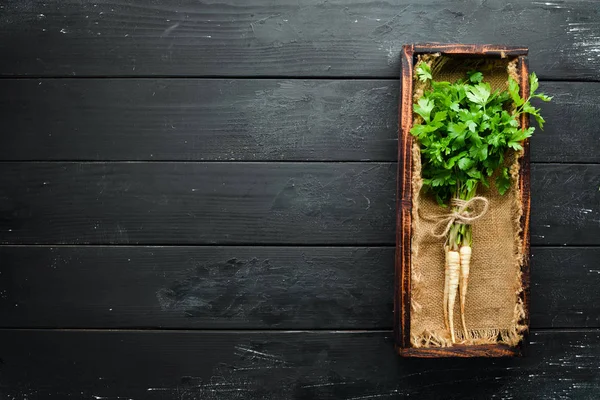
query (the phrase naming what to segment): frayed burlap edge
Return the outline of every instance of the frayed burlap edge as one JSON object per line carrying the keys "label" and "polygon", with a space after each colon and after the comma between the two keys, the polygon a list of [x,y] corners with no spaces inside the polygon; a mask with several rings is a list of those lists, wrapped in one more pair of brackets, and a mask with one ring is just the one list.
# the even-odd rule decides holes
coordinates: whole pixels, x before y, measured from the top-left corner
{"label": "frayed burlap edge", "polygon": [[[459,328],[454,330],[458,343],[470,345],[495,344],[495,343],[516,346],[523,338],[523,334],[528,328],[525,323],[526,317],[526,312],[523,300],[522,269],[524,258],[521,220],[523,209],[519,185],[520,159],[523,155],[522,151],[506,156],[512,158],[509,171],[512,178],[514,190],[510,192],[514,195],[515,221],[515,262],[517,266],[515,301],[512,326],[506,329],[469,330],[469,339],[465,339],[464,332]],[[412,229],[414,233],[419,225],[419,199],[422,187],[421,168],[421,155],[419,143],[415,140],[412,150],[413,165],[412,178],[413,207],[412,214]],[[453,346],[448,332],[424,330],[420,332],[411,332],[411,342],[413,347],[444,347]],[[420,272],[411,267],[411,316],[421,310],[421,306],[415,299],[422,289]],[[436,54],[418,56],[418,60],[414,68],[422,61],[426,62],[430,67],[434,76],[447,62],[449,58]],[[427,84],[416,79],[417,75],[414,71],[415,80],[413,91],[413,102],[417,102],[422,96]],[[508,63],[507,71],[508,75],[518,82],[517,63],[516,59]],[[419,256],[418,246],[413,243],[411,249],[411,260]],[[413,122],[414,125],[422,123],[421,117],[415,114]]]}

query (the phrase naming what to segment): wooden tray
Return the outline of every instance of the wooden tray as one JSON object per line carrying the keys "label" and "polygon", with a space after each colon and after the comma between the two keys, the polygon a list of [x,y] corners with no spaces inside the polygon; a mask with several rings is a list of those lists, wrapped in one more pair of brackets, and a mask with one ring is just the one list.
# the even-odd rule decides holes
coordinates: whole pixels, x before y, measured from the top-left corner
{"label": "wooden tray", "polygon": [[[413,119],[413,65],[417,55],[439,53],[450,56],[489,57],[516,57],[518,61],[518,71],[522,97],[527,97],[529,93],[529,77],[527,59],[528,48],[522,47],[513,47],[488,45],[440,44],[416,44],[403,46],[402,52],[401,93],[401,100],[399,112],[398,196],[397,209],[394,314],[394,332],[396,348],[400,355],[410,357],[498,357],[522,355],[528,332],[524,332],[523,339],[516,348],[501,344],[481,345],[455,345],[451,347],[439,347],[417,348],[411,347],[410,336],[411,270],[412,206],[412,160],[411,153],[413,138],[410,132]],[[520,221],[523,246],[522,283],[523,290],[522,294],[526,315],[525,323],[529,328],[529,298],[530,282],[529,253],[530,176],[529,153],[529,139],[523,143],[524,153],[520,161],[520,178],[518,183],[520,191],[523,214]],[[521,115],[521,125],[525,130],[529,125],[529,116]]]}

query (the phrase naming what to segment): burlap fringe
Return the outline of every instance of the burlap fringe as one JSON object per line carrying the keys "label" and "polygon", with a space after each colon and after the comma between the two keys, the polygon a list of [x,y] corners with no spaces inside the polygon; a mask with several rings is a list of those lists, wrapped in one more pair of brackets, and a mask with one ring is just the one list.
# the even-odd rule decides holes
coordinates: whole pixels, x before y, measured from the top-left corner
{"label": "burlap fringe", "polygon": [[[523,250],[522,227],[520,222],[523,214],[523,206],[521,200],[521,191],[519,186],[520,174],[520,160],[523,155],[523,151],[514,153],[514,161],[509,170],[513,184],[517,188],[514,191],[514,206],[516,210],[515,217],[515,226],[517,226],[515,237],[516,248],[515,253],[515,261],[519,267],[517,270],[515,286],[516,301],[513,318],[513,328],[510,335],[500,341],[510,345],[517,345],[522,339],[522,335],[529,327],[525,324],[526,318],[526,312],[523,300],[522,271],[525,255]],[[516,59],[508,63],[507,71],[509,76],[518,82],[519,78],[517,70],[517,61]]]}
{"label": "burlap fringe", "polygon": [[[512,346],[518,345],[522,338],[522,331],[515,327],[511,329],[491,329],[469,330],[469,337],[465,338],[463,331],[455,331],[456,340],[456,344],[473,345],[500,343]],[[418,335],[411,335],[411,340],[413,347],[449,347],[453,345],[450,335],[445,332],[435,332],[427,330]]]}
{"label": "burlap fringe", "polygon": [[[520,159],[524,153],[516,151],[509,171],[515,185],[514,196],[515,218],[517,229],[515,236],[515,262],[519,265],[518,272],[515,277],[515,304],[512,325],[509,329],[473,329],[468,332],[469,337],[465,338],[463,331],[459,329],[455,330],[455,335],[459,343],[473,345],[498,343],[515,346],[522,340],[523,334],[528,328],[526,324],[526,313],[523,301],[522,275],[521,271],[524,259],[523,249],[522,230],[520,222],[523,212],[519,187]],[[412,347],[447,347],[452,345],[450,335],[445,331],[434,331],[426,330],[417,334],[411,333]],[[412,149],[413,165],[413,179],[412,183],[413,197],[413,210],[418,210],[418,202],[422,187],[421,170],[421,156],[419,144],[415,141]],[[412,313],[418,313],[422,307],[414,299],[421,291],[421,276],[418,271],[411,269],[411,289],[413,296],[411,296],[411,309]],[[440,71],[448,59],[437,54],[419,56],[415,68],[422,60],[430,66],[433,75]],[[420,99],[427,88],[428,84],[416,80],[414,83],[413,96],[414,103]],[[509,76],[518,81],[517,60],[513,60],[508,63],[507,71]],[[413,212],[412,218],[413,224],[413,233],[419,224],[418,212]],[[411,257],[416,258],[419,254],[418,246],[414,245],[411,248]],[[414,119],[414,124],[420,124],[422,121],[418,115]],[[473,70],[478,68],[477,61],[471,61]]]}

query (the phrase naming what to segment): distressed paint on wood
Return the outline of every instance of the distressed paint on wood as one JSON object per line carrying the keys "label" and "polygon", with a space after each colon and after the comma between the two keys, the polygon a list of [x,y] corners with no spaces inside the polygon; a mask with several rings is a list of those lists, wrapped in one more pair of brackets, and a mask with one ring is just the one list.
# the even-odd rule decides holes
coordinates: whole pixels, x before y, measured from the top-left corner
{"label": "distressed paint on wood", "polygon": [[552,2],[519,0],[510,2],[468,2],[454,0],[442,3],[434,0],[373,2],[362,0],[335,2],[285,0],[276,3],[266,0],[223,0],[207,3],[186,0],[152,3],[143,0],[82,2],[77,0],[47,0],[43,2],[24,2],[13,0],[5,2],[0,21],[0,32],[4,39],[0,45],[0,75],[56,76],[227,76],[290,76],[397,77],[401,44],[427,41],[450,42],[470,42],[476,39],[481,43],[500,42],[532,48],[532,66],[543,78],[593,80],[600,79],[600,27],[596,3],[583,0]]}
{"label": "distressed paint on wood", "polygon": [[167,247],[117,246],[48,247],[44,246],[0,246],[0,327],[79,327],[96,328],[119,327],[123,328],[144,327],[243,329],[261,328],[278,329],[371,329],[391,326],[393,273],[393,248],[319,247],[205,247],[171,246]]}
{"label": "distressed paint on wood", "polygon": [[600,327],[600,296],[600,248],[572,247],[553,248],[549,247],[537,248],[532,246],[531,263],[531,309],[532,327],[552,327],[556,328],[567,327]]}
{"label": "distressed paint on wood", "polygon": [[404,357],[429,358],[437,358],[452,357],[461,358],[484,357],[509,357],[522,356],[521,345],[515,347],[502,344],[493,344],[473,345],[455,344],[451,347],[428,347],[424,348],[406,347],[401,347],[397,348],[398,353]]}
{"label": "distressed paint on wood", "polygon": [[[0,242],[6,244],[256,244],[393,245],[395,236],[396,163],[127,163],[0,162]],[[531,229],[532,245],[600,245],[600,192],[598,188],[599,164],[532,164],[532,212]]]}
{"label": "distressed paint on wood", "polygon": [[[0,327],[127,328],[145,327],[226,329],[391,329],[394,277],[394,246],[362,248],[350,247],[170,246],[0,246]],[[539,328],[600,328],[600,290],[600,247],[532,247],[532,326]]]}
{"label": "distressed paint on wood", "polygon": [[468,56],[477,55],[506,58],[505,57],[525,56],[529,53],[527,47],[521,46],[489,45],[491,44],[472,44],[452,43],[454,44],[438,43],[433,42],[429,43],[416,44],[412,46],[413,54],[432,54],[439,53],[457,56]]}
{"label": "distressed paint on wood", "polygon": [[412,112],[413,86],[412,75],[414,56],[414,50],[413,46],[408,45],[403,47],[402,54],[401,87],[401,102],[399,106],[399,119],[398,156],[397,194],[396,223],[396,252],[394,298],[394,332],[396,344],[403,348],[410,348],[410,311],[411,277],[410,269],[411,261],[410,253],[412,232],[411,218],[412,208],[412,185],[411,176],[405,171],[412,171],[412,154],[413,138],[409,133],[412,123]]}
{"label": "distressed paint on wood", "polygon": [[[561,168],[556,164],[531,164],[531,171],[531,244],[583,245],[595,245],[596,238],[600,238],[600,183],[598,178],[600,174],[600,164],[565,165]],[[554,213],[559,210],[560,216]]]}
{"label": "distressed paint on wood", "polygon": [[496,359],[400,359],[394,354],[392,332],[283,332],[121,331],[94,331],[0,330],[0,353],[2,357],[0,384],[5,395],[20,398],[78,398],[211,399],[357,399],[414,397],[419,398],[438,398],[442,392],[447,399],[511,397],[553,399],[557,397],[591,399],[600,391],[600,335],[598,331],[549,331],[533,332],[528,357]]}
{"label": "distressed paint on wood", "polygon": [[40,243],[85,244],[89,243],[132,244],[146,243],[159,244],[251,244],[255,243],[300,244],[324,244],[379,243],[382,237],[393,238],[393,221],[395,165],[387,163],[300,164],[296,163],[134,163],[0,163],[0,241],[4,243]]}
{"label": "distressed paint on wood", "polygon": [[15,80],[0,80],[0,120],[4,133],[0,138],[0,160],[217,160],[221,161],[242,160],[378,160],[395,161],[396,133],[397,83],[391,81],[349,80],[290,80],[128,79],[101,79]]}
{"label": "distressed paint on wood", "polygon": [[[0,160],[80,160],[130,160],[147,161],[168,160],[225,161],[238,160],[261,161],[277,160],[294,161],[397,161],[398,100],[399,80],[332,80],[256,79],[252,80],[166,79],[68,79],[54,80],[0,79],[0,122],[4,131],[0,138]],[[539,90],[554,97],[551,103],[538,103],[547,121],[545,131],[537,131],[531,141],[531,161],[536,162],[600,162],[600,154],[597,150],[600,127],[590,115],[600,114],[600,83],[542,82]]]}
{"label": "distressed paint on wood", "polygon": [[[273,228],[271,222],[255,236],[239,237],[245,221],[231,222],[214,237],[201,235],[186,212],[198,213],[198,202],[161,192],[170,181],[206,184],[198,167],[158,174],[141,166],[98,164],[13,164],[0,166],[11,177],[0,182],[0,241],[116,243],[120,246],[0,246],[0,307],[17,298],[0,322],[44,325],[112,328],[153,326],[246,329],[193,337],[190,332],[28,331],[0,330],[0,398],[137,398],[176,399],[349,398],[440,397],[478,397],[594,398],[599,390],[597,331],[533,333],[530,358],[515,360],[435,360],[396,360],[389,332],[344,337],[330,332],[300,332],[279,339],[277,333],[246,331],[259,328],[384,327],[391,297],[379,282],[392,273],[393,232],[367,215],[349,212],[359,220],[339,238],[294,235],[297,226]],[[421,1],[353,2],[234,0],[200,3],[194,0],[148,1],[7,0],[0,5],[0,124],[0,161],[117,160],[396,161],[396,111],[400,45],[415,40],[467,40],[498,41],[532,46],[532,69],[551,80],[599,80],[599,24],[597,4],[588,1],[485,3]],[[532,326],[598,327],[598,247],[532,248]],[[598,244],[598,170],[596,165],[537,166],[533,164],[532,240],[541,244]],[[542,82],[541,89],[556,97],[543,108],[548,121],[546,131],[532,139],[532,162],[600,163],[598,144],[598,84],[575,82]],[[279,247],[181,247],[181,243],[222,242],[225,233],[234,234],[233,240],[273,243],[290,240],[325,245],[332,241],[345,246],[367,226],[379,231],[372,241],[384,244],[381,263],[365,256],[364,265],[376,264],[354,284],[371,298],[359,297],[345,285],[328,285],[334,279],[347,283],[358,271],[343,248],[318,247],[315,252],[331,250],[337,260],[318,259],[311,268],[337,271],[311,286],[314,276],[303,275],[304,259],[275,254]],[[200,297],[182,296],[182,308],[154,313],[160,289],[181,287],[189,295],[197,281],[205,294],[213,285],[235,294],[261,288],[259,278],[276,309],[261,308],[261,296],[247,297],[246,310],[233,300],[234,316],[213,307],[193,308]],[[344,305],[328,309],[316,295],[293,310],[285,307],[294,299],[282,294],[295,288],[288,280],[297,276],[303,289],[319,290]],[[207,253],[230,263],[235,279],[219,275],[197,280],[189,263],[210,259]],[[241,173],[237,182],[257,200],[259,191],[280,179],[250,180]],[[273,80],[197,80],[189,77],[231,76],[281,77]],[[100,211],[105,217],[102,235],[90,234],[96,225],[85,214]],[[257,268],[251,257],[281,261],[281,270]],[[175,246],[151,248],[121,245],[166,239]],[[216,181],[201,197],[218,188],[216,203],[236,194],[219,189]],[[51,212],[65,213],[73,204],[77,206],[67,221],[51,220]],[[72,77],[77,79],[10,79],[10,75]],[[40,221],[49,225],[38,235],[22,234]],[[330,216],[308,215],[306,220],[330,225]],[[313,249],[302,247],[281,249],[311,257]],[[334,187],[321,204],[335,203],[340,190]],[[297,80],[309,77],[347,77],[348,80]],[[289,320],[277,320],[280,307],[291,312]],[[381,195],[380,191],[373,207],[382,216]],[[372,314],[356,312],[369,300]],[[128,236],[132,227],[147,229],[151,231]],[[256,170],[252,166],[235,164],[228,168]],[[365,174],[364,180],[383,179],[380,175]],[[307,170],[300,164],[293,165],[299,175]],[[142,195],[139,204],[122,206]],[[280,272],[288,281],[277,286]],[[121,79],[127,76],[157,79]],[[263,169],[278,169],[274,162]]]}

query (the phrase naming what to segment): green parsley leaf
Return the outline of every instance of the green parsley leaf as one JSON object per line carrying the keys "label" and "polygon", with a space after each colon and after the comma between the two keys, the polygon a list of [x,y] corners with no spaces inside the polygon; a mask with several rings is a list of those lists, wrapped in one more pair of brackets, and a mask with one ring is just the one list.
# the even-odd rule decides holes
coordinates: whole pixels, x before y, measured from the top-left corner
{"label": "green parsley leaf", "polygon": [[510,140],[518,142],[526,139],[532,136],[533,132],[534,132],[535,128],[531,127],[525,130],[518,130],[511,136]]}
{"label": "green parsley leaf", "polygon": [[431,122],[434,123],[439,123],[445,121],[447,117],[447,112],[445,111],[438,111],[440,112],[436,112],[434,118]]}
{"label": "green parsley leaf", "polygon": [[474,83],[478,83],[482,82],[483,78],[483,74],[481,72],[475,71],[471,71],[467,72],[467,74],[468,77],[470,82]]}
{"label": "green parsley leaf", "polygon": [[415,113],[422,118],[421,123],[413,126],[410,133],[417,138],[421,148],[421,168],[424,190],[429,191],[440,205],[446,205],[452,197],[473,196],[479,184],[489,188],[489,177],[496,176],[494,183],[499,193],[504,194],[511,188],[511,178],[504,164],[505,155],[508,150],[521,150],[523,141],[532,135],[536,128],[521,129],[520,124],[522,115],[532,115],[542,128],[544,123],[540,110],[529,103],[533,97],[545,101],[551,100],[550,96],[535,93],[539,86],[539,82],[534,74],[530,79],[530,96],[524,99],[520,97],[518,81],[508,78],[508,90],[492,90],[490,85],[484,81],[484,75],[478,71],[470,71],[465,78],[454,83],[433,81],[428,64],[422,63],[416,68],[420,81],[431,81],[423,95],[413,107]]}
{"label": "green parsley leaf", "polygon": [[542,93],[538,93],[540,94],[534,94],[532,97],[538,98],[543,101],[546,102],[547,102],[551,101],[553,97],[552,96],[548,96]]}
{"label": "green parsley leaf", "polygon": [[515,150],[521,150],[523,149],[522,145],[518,142],[514,141],[510,141],[507,143],[508,147],[509,147]]}
{"label": "green parsley leaf", "polygon": [[530,80],[530,93],[534,93],[538,88],[539,86],[539,82],[536,74],[532,72],[530,75],[529,82]]}
{"label": "green parsley leaf", "polygon": [[497,176],[496,181],[496,186],[500,194],[503,195],[507,192],[511,185],[511,180],[508,173],[508,168],[504,167],[499,175]]}
{"label": "green parsley leaf", "polygon": [[517,107],[522,105],[525,101],[520,97],[519,90],[519,84],[513,78],[509,77],[508,82],[509,93],[514,103]]}
{"label": "green parsley leaf", "polygon": [[434,107],[434,103],[433,101],[426,98],[422,98],[418,101],[418,105],[414,105],[414,111],[419,115],[426,121],[429,122],[430,120],[430,114]]}
{"label": "green parsley leaf", "polygon": [[458,165],[461,170],[467,170],[471,168],[474,165],[475,161],[467,157],[465,157],[458,160]]}
{"label": "green parsley leaf", "polygon": [[423,62],[421,62],[417,67],[417,74],[419,78],[420,81],[425,82],[429,80],[433,79],[431,73],[430,67],[427,63]]}
{"label": "green parsley leaf", "polygon": [[490,95],[490,88],[489,84],[484,83],[480,83],[476,86],[471,86],[467,91],[466,95],[469,100],[474,103],[478,105],[485,106]]}

